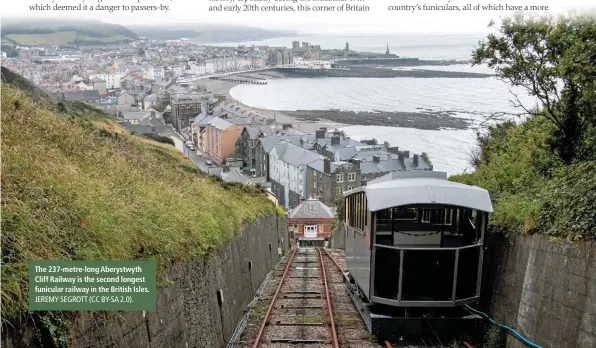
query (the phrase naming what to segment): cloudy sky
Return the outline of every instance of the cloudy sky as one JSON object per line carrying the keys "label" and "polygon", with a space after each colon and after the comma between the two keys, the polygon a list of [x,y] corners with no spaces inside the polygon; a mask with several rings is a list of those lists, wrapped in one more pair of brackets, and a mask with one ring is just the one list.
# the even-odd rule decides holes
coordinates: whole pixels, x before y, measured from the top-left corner
{"label": "cloudy sky", "polygon": [[[492,19],[497,20],[511,11],[389,11],[388,6],[421,5],[446,5],[448,0],[344,0],[323,0],[297,1],[311,6],[324,4],[335,5],[343,3],[365,5],[370,7],[370,12],[239,12],[209,12],[209,6],[221,4],[228,6],[241,3],[264,5],[275,5],[291,4],[293,0],[107,0],[26,0],[16,1],[2,0],[2,17],[61,17],[77,19],[92,18],[108,22],[122,24],[145,24],[154,26],[177,23],[209,23],[247,25],[270,29],[280,29],[293,30],[304,33],[349,34],[432,33],[481,33],[486,31],[487,23]],[[479,5],[496,4],[522,6],[538,5],[547,6],[552,14],[594,8],[589,4],[594,0],[511,0],[505,1],[471,0],[450,0],[448,5],[464,7],[467,3],[473,6]],[[89,5],[158,5],[162,4],[171,7],[167,13],[160,11],[146,11],[131,13],[122,10],[111,13],[104,11],[30,11],[28,6],[43,3],[66,5],[76,5],[82,3]]]}

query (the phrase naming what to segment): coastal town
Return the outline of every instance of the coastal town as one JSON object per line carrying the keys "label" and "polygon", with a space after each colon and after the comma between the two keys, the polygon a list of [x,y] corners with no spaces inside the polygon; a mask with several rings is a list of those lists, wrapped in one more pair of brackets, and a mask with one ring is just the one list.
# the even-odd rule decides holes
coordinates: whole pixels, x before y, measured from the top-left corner
{"label": "coastal town", "polygon": [[[312,70],[329,69],[336,64],[333,56],[323,54],[320,46],[294,41],[291,49],[262,46],[221,47],[197,45],[185,39],[158,41],[140,40],[131,44],[104,46],[45,45],[30,47],[19,47],[17,56],[1,60],[4,66],[22,75],[49,93],[56,101],[83,102],[110,114],[130,133],[168,138],[205,173],[219,177],[224,181],[258,184],[265,187],[272,200],[290,210],[315,199],[323,205],[322,213],[336,206],[336,201],[343,193],[364,185],[369,181],[395,171],[432,170],[433,166],[426,153],[414,154],[393,144],[380,144],[374,139],[357,141],[348,137],[334,124],[327,125],[316,122],[300,122],[291,116],[277,112],[249,107],[232,98],[228,90],[239,84],[264,84],[271,79],[285,77],[279,68]],[[347,60],[351,51],[347,42],[343,54]],[[385,59],[396,58],[387,48]]]}
{"label": "coastal town", "polygon": [[[469,22],[465,36],[406,34],[402,28],[384,37],[377,16],[368,23],[379,32],[360,36],[335,36],[237,26],[163,23],[149,19],[126,26],[93,20],[71,21],[43,19],[3,21],[1,43],[2,159],[2,347],[217,347],[240,348],[314,346],[374,348],[411,347],[596,347],[596,198],[595,45],[591,44],[596,18],[579,15],[544,18],[519,15],[491,23],[495,34],[472,34],[479,28]],[[436,24],[453,27],[464,20]],[[296,19],[294,29],[309,27]]]}

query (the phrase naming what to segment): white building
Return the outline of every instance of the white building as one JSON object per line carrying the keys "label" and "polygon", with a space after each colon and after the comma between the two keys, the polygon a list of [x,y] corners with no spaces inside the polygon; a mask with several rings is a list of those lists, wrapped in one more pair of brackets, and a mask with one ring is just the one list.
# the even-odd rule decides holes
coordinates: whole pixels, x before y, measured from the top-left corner
{"label": "white building", "polygon": [[216,72],[216,68],[215,61],[213,60],[207,60],[205,63],[205,73],[208,74],[212,74]]}
{"label": "white building", "polygon": [[334,63],[333,61],[317,60],[305,60],[301,57],[295,57],[292,62],[294,66],[302,68],[317,68],[330,69],[332,64]]}
{"label": "white building", "polygon": [[121,87],[121,80],[123,76],[123,74],[117,73],[109,74],[103,73],[105,74],[90,74],[88,79],[92,81],[96,78],[100,78],[98,79],[103,80],[106,82],[106,88],[109,89],[120,89]]}
{"label": "white building", "polygon": [[299,204],[299,199],[304,198],[307,191],[306,182],[306,165],[312,162],[323,158],[323,156],[287,142],[283,142],[274,146],[270,152],[269,161],[269,175],[272,185],[272,189],[274,193],[286,208],[292,208]]}

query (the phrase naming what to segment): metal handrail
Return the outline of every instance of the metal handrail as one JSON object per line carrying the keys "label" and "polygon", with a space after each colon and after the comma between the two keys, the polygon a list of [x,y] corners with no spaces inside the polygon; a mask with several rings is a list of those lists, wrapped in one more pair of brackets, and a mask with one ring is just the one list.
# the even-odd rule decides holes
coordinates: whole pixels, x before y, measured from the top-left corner
{"label": "metal handrail", "polygon": [[384,248],[388,249],[397,250],[406,250],[404,251],[413,250],[434,250],[438,251],[445,250],[461,250],[465,249],[481,247],[482,245],[481,243],[477,242],[477,244],[470,245],[461,247],[443,247],[445,248],[437,247],[422,247],[418,248],[406,247],[401,247],[391,246],[379,244],[373,244],[374,247]]}

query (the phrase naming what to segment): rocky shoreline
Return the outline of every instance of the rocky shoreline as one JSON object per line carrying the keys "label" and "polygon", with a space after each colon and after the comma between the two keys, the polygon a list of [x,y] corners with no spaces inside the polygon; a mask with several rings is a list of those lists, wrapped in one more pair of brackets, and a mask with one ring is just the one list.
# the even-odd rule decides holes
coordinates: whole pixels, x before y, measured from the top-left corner
{"label": "rocky shoreline", "polygon": [[472,124],[473,120],[453,116],[455,111],[432,111],[410,112],[395,112],[383,111],[361,112],[338,110],[309,110],[287,111],[282,110],[279,112],[295,118],[300,121],[311,122],[329,121],[352,125],[365,125],[380,126],[403,127],[430,130],[438,130],[446,128],[455,129],[468,129]]}
{"label": "rocky shoreline", "polygon": [[[227,101],[242,107],[266,119],[275,120],[277,124],[288,123],[293,124],[295,128],[308,132],[312,132],[322,126],[337,128],[353,125],[402,127],[429,130],[452,129],[469,129],[473,124],[473,120],[455,116],[456,111],[437,111],[420,108],[418,112],[385,111],[376,110],[359,112],[342,110],[299,110],[295,111],[285,110],[272,110],[253,107],[245,104],[233,98],[229,91],[239,83],[219,80],[202,79],[195,83],[201,85],[213,93],[225,95]],[[274,71],[250,72],[238,73],[246,78],[251,77],[257,79],[265,78],[272,79],[281,79],[295,76]],[[407,73],[411,71],[398,71]],[[436,73],[443,73],[441,70]]]}

